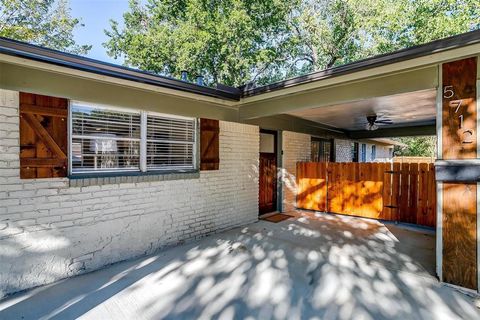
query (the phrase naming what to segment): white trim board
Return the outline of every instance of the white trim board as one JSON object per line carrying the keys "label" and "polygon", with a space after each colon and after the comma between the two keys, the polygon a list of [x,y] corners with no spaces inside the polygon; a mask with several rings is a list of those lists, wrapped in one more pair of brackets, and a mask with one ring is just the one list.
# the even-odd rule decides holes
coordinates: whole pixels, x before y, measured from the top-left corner
{"label": "white trim board", "polygon": [[[436,213],[437,211],[436,220],[436,272],[438,277],[440,281],[443,281],[443,275],[442,271],[443,265],[443,244],[442,221],[443,217],[442,213],[443,207],[442,208],[443,200],[443,182],[437,182],[436,185],[437,200],[436,207]],[[437,159],[442,159],[442,112],[443,108],[442,103],[442,88],[443,84],[442,75],[442,64],[438,64],[438,78],[437,97],[436,106],[437,110],[436,115],[436,124],[437,146]]]}

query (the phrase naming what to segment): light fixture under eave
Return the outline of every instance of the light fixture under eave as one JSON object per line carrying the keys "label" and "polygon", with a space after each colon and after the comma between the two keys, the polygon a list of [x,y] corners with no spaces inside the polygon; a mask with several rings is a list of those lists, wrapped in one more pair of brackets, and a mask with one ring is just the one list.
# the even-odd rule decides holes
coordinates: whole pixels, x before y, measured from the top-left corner
{"label": "light fixture under eave", "polygon": [[366,126],[366,130],[371,131],[373,131],[378,129],[378,126],[374,124],[368,123]]}

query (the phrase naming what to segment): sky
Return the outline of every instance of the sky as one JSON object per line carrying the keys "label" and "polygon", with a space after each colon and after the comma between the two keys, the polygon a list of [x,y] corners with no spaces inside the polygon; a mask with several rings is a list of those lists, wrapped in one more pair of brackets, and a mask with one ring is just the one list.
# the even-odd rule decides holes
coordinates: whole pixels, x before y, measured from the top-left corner
{"label": "sky", "polygon": [[108,40],[103,29],[109,29],[110,25],[108,20],[113,19],[121,23],[123,20],[122,15],[128,8],[128,0],[70,0],[71,15],[76,18],[80,19],[85,26],[77,28],[74,32],[75,39],[78,44],[88,44],[93,46],[87,56],[94,59],[105,61],[117,64],[122,64],[124,60],[120,59],[116,60],[108,56],[106,49],[101,45]]}

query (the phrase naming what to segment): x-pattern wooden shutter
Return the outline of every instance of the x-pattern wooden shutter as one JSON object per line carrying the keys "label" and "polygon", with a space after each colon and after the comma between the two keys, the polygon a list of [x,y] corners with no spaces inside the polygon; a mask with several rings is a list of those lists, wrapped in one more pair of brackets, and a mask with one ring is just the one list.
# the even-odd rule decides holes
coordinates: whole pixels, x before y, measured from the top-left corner
{"label": "x-pattern wooden shutter", "polygon": [[220,161],[219,156],[219,120],[204,119],[200,119],[200,170],[218,170]]}
{"label": "x-pattern wooden shutter", "polygon": [[21,179],[40,178],[63,177],[67,176],[68,159],[67,155],[68,145],[67,135],[68,125],[68,103],[67,99],[39,95],[27,93],[20,93],[20,175]]}

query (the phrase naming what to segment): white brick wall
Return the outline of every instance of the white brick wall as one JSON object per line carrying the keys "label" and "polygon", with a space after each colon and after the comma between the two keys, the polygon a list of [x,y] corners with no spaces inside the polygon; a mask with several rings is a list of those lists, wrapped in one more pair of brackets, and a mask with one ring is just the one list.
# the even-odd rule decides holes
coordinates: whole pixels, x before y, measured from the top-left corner
{"label": "white brick wall", "polygon": [[311,157],[311,136],[307,134],[283,131],[282,138],[283,162],[283,166],[281,175],[282,177],[282,190],[283,194],[282,197],[283,201],[282,206],[282,211],[287,212],[295,209],[296,203],[296,195],[297,191],[296,182],[296,163],[300,161],[310,161]]}
{"label": "white brick wall", "polygon": [[352,152],[352,145],[351,147],[352,142],[351,140],[337,139],[335,139],[335,162],[351,162],[353,157]]}
{"label": "white brick wall", "polygon": [[24,180],[19,179],[19,139],[18,92],[0,90],[0,287],[0,296],[31,287],[46,284],[62,278],[96,269],[108,264],[136,256],[150,253],[162,247],[256,221],[258,216],[258,171],[259,129],[255,126],[220,121],[220,170],[201,172],[199,179],[96,185],[81,187],[70,187],[67,178]]}
{"label": "white brick wall", "polygon": [[[360,141],[354,141],[359,143],[359,160],[361,163],[361,152],[362,144],[366,144],[366,162],[381,161],[385,161],[391,158],[388,146],[379,144],[376,144],[376,157],[372,159],[372,143],[367,143]],[[335,147],[336,157],[335,162],[351,162],[353,157],[352,150],[352,144],[353,140],[335,139]]]}

